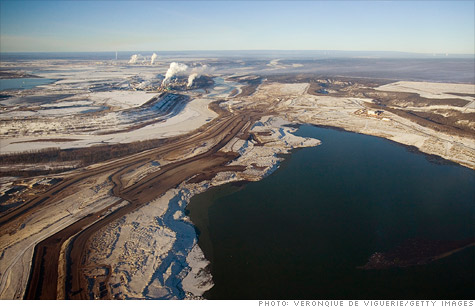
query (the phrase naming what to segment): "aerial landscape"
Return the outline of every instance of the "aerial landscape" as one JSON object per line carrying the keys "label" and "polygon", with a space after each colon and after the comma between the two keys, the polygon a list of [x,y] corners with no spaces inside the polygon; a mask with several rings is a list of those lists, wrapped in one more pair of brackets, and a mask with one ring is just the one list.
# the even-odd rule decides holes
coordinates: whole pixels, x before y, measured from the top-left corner
{"label": "aerial landscape", "polygon": [[[475,21],[473,1],[370,2],[320,1],[286,2],[167,1],[119,2],[111,9],[111,1],[1,1],[0,54],[0,298],[4,300],[35,299],[384,299],[475,299]],[[247,20],[228,24],[229,13],[233,18],[248,13]],[[312,11],[330,11],[329,15],[314,21]],[[347,32],[354,14],[361,14],[353,31]],[[131,5],[149,6],[148,11],[129,11]],[[278,17],[286,18],[283,25],[273,20]],[[406,21],[399,19],[410,8]]]}

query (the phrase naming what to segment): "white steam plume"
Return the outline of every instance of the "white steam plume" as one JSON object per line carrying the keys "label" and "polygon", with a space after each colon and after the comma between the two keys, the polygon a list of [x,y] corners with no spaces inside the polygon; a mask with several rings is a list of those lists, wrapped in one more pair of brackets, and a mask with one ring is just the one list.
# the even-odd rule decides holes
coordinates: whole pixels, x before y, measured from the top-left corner
{"label": "white steam plume", "polygon": [[198,73],[193,73],[189,75],[188,80],[187,87],[191,87],[195,78],[198,77]]}
{"label": "white steam plume", "polygon": [[128,63],[131,64],[135,64],[137,62],[138,58],[139,55],[137,54],[133,54],[135,55],[132,55]]}
{"label": "white steam plume", "polygon": [[162,83],[162,85],[163,85],[167,84],[170,79],[174,76],[180,74],[184,74],[188,70],[188,66],[184,64],[173,62],[170,65],[170,66],[166,73],[165,78]]}
{"label": "white steam plume", "polygon": [[152,57],[151,55],[151,65],[153,65],[156,58],[157,58],[157,54],[156,53],[153,53]]}
{"label": "white steam plume", "polygon": [[191,87],[193,85],[193,81],[198,77],[204,74],[210,73],[213,70],[206,65],[202,65],[204,66],[193,68],[191,74],[189,75],[187,87]]}

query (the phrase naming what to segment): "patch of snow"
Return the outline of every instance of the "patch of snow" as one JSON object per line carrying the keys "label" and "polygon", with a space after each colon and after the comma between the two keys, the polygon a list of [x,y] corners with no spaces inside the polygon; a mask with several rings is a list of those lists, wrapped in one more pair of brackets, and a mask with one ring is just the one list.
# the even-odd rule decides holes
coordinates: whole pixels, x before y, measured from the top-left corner
{"label": "patch of snow", "polygon": [[469,101],[474,101],[474,98],[469,96],[462,96],[450,94],[447,93],[455,93],[475,95],[475,84],[459,84],[445,83],[423,82],[400,81],[393,83],[387,84],[374,89],[381,91],[390,91],[403,92],[416,93],[423,97],[433,99],[455,99],[453,98],[463,99]]}
{"label": "patch of snow", "polygon": [[131,108],[138,107],[145,103],[157,95],[157,93],[149,93],[141,91],[110,91],[106,92],[96,92],[88,94],[88,99],[96,103],[105,104],[116,107],[120,109],[126,109]]}
{"label": "patch of snow", "polygon": [[[157,139],[180,135],[196,129],[218,116],[217,114],[208,108],[208,104],[213,100],[207,99],[194,99],[188,103],[180,113],[163,121],[130,131],[104,135],[90,134],[84,140],[84,135],[71,133],[67,135],[60,135],[60,137],[78,139],[77,141],[63,142],[55,143],[54,147],[58,147],[62,149],[88,147],[95,144],[101,144],[106,143],[110,144],[119,143],[127,143],[151,139]],[[41,135],[31,137],[26,137],[4,138],[0,146],[0,152],[5,153],[18,152],[30,150],[37,150],[52,147],[50,142],[45,142],[23,143],[34,140],[41,139]],[[49,139],[57,136],[48,135],[45,138]]]}

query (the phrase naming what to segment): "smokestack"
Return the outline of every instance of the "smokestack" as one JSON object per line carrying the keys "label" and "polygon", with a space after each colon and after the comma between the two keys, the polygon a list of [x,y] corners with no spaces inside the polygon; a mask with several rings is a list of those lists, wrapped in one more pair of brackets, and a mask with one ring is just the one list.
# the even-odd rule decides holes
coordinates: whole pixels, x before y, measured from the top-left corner
{"label": "smokestack", "polygon": [[153,53],[153,54],[151,58],[151,65],[153,65],[156,58],[158,57],[156,53]]}

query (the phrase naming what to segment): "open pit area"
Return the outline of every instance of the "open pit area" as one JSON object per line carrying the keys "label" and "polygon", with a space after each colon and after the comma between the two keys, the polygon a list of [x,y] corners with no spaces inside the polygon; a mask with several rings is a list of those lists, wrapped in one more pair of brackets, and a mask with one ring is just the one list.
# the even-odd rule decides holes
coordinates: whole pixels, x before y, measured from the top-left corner
{"label": "open pit area", "polygon": [[274,171],[287,153],[297,148],[321,145],[319,140],[294,136],[298,124],[326,126],[385,138],[419,151],[438,163],[456,163],[475,170],[475,84],[465,79],[457,83],[419,78],[380,77],[381,69],[372,75],[355,71],[346,74],[332,73],[320,62],[302,60],[170,57],[144,63],[130,61],[50,60],[1,61],[0,78],[46,78],[52,82],[27,89],[11,88],[0,92],[0,299],[198,299],[213,286],[209,265],[197,243],[197,233],[184,211],[191,197],[212,187],[231,182],[260,180]]}

